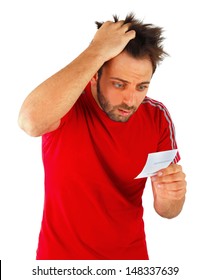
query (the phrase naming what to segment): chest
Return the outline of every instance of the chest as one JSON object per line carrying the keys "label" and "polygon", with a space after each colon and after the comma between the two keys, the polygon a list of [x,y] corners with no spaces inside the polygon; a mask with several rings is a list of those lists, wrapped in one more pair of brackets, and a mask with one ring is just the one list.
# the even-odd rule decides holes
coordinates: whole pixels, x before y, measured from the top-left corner
{"label": "chest", "polygon": [[158,140],[158,133],[152,123],[148,125],[145,124],[144,119],[138,121],[110,126],[98,119],[82,118],[76,122],[72,120],[64,127],[59,136],[59,151],[57,154],[56,162],[65,162],[64,168],[64,172],[80,172],[80,175],[86,178],[90,178],[90,172],[98,179],[100,176],[110,178],[120,184],[130,184],[133,180],[142,170],[146,161],[148,153],[155,152],[157,148]]}

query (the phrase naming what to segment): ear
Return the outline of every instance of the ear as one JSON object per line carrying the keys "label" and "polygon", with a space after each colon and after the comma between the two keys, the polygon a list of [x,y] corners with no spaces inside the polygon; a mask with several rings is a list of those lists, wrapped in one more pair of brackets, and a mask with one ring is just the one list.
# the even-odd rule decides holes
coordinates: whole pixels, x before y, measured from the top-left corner
{"label": "ear", "polygon": [[97,73],[92,77],[91,81],[91,85],[94,86],[97,84],[98,77],[98,73]]}

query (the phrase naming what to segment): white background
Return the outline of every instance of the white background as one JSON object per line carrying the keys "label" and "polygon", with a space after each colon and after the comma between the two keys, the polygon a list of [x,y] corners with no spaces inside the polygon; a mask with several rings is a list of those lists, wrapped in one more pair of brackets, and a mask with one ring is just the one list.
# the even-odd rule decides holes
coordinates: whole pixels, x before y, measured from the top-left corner
{"label": "white background", "polygon": [[151,186],[148,182],[144,195],[145,223],[150,261],[145,264],[181,266],[182,275],[181,279],[190,279],[191,276],[208,278],[208,262],[210,247],[209,215],[210,211],[209,159],[210,155],[209,148],[210,139],[209,126],[210,115],[209,102],[209,69],[210,65],[209,52],[210,48],[209,31],[210,24],[207,1],[160,0],[128,1],[119,0],[111,1],[90,1],[44,0],[22,1],[9,0],[0,2],[0,34],[1,38],[0,51],[0,120],[1,124],[0,147],[0,258],[2,262],[4,279],[13,279],[11,275],[16,274],[16,278],[21,279],[21,274],[26,273],[27,279],[31,279],[30,268],[37,265],[34,261],[41,220],[43,203],[43,187],[44,177],[41,159],[41,139],[28,136],[20,130],[17,124],[18,113],[23,100],[35,86],[67,64],[76,56],[87,47],[96,31],[95,20],[102,21],[111,20],[113,14],[118,14],[122,20],[127,13],[133,11],[139,19],[143,19],[145,23],[151,23],[164,27],[166,39],[164,45],[166,50],[170,55],[160,66],[154,75],[148,95],[162,102],[168,107],[176,127],[178,145],[182,159],[181,163],[187,176],[188,188],[186,203],[180,216],[172,220],[167,220],[159,217],[153,210]]}

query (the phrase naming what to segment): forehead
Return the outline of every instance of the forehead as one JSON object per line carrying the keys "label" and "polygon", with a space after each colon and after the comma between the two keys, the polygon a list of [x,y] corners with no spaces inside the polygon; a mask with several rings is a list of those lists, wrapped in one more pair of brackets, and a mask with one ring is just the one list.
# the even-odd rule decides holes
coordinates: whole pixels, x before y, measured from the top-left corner
{"label": "forehead", "polygon": [[117,56],[110,60],[105,64],[103,68],[103,72],[105,75],[112,76],[116,76],[116,75],[121,78],[126,77],[124,78],[134,77],[138,79],[144,78],[151,79],[153,71],[152,63],[151,62],[149,58],[150,57],[138,58],[134,58],[129,55],[125,52],[122,52]]}

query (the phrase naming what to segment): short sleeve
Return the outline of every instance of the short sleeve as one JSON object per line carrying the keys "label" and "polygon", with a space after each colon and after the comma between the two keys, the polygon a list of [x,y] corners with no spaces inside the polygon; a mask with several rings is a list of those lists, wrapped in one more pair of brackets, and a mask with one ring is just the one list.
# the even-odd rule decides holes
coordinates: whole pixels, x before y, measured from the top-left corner
{"label": "short sleeve", "polygon": [[[160,135],[158,145],[158,151],[162,151],[174,149],[178,149],[176,138],[175,127],[171,117],[170,114],[165,106],[161,103],[160,103],[159,107],[160,111],[159,128]],[[176,163],[181,159],[180,156],[179,152],[177,152],[177,154],[173,162]]]}

